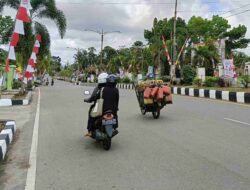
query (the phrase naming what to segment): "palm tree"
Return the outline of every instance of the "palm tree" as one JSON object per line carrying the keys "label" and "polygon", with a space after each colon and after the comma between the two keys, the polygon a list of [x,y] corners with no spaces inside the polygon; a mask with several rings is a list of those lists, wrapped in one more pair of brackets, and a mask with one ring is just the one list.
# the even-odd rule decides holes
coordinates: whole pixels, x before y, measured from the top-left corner
{"label": "palm tree", "polygon": [[[33,46],[34,37],[32,33],[32,30],[36,33],[42,34],[41,35],[43,40],[42,41],[39,55],[42,60],[44,58],[43,57],[48,55],[50,47],[50,36],[46,26],[38,22],[39,21],[36,20],[45,18],[54,21],[57,26],[61,38],[63,38],[65,34],[67,25],[66,20],[66,18],[63,12],[56,7],[56,3],[55,0],[31,0],[31,4],[33,9],[31,11],[31,16],[33,24],[33,29],[31,24],[29,23],[25,23],[25,36],[22,36],[18,48],[17,46],[17,51],[22,53],[24,59],[22,60],[26,60],[29,58],[31,50]],[[0,13],[4,8],[4,6],[8,6],[17,10],[20,4],[20,0],[1,0],[0,5]]]}

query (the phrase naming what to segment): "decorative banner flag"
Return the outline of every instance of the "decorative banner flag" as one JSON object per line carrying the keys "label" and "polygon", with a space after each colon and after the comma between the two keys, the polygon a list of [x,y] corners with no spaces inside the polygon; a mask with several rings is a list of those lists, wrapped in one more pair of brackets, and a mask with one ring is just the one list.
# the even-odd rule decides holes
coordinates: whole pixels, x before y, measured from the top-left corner
{"label": "decorative banner flag", "polygon": [[27,10],[31,10],[32,8],[31,3],[30,5],[30,0],[21,0],[21,4],[20,5],[21,7],[25,7]]}
{"label": "decorative banner flag", "polygon": [[34,45],[33,52],[35,52],[37,55],[39,52],[39,48],[35,46]]}
{"label": "decorative banner flag", "polygon": [[25,78],[29,79],[33,77],[33,74],[27,71],[26,70],[24,77],[25,75]]}
{"label": "decorative banner flag", "polygon": [[15,46],[10,46],[9,50],[8,59],[11,60],[16,60],[15,52],[14,47]]}
{"label": "decorative banner flag", "polygon": [[35,72],[33,67],[30,65],[28,65],[26,71],[32,73],[34,73]]}
{"label": "decorative banner flag", "polygon": [[42,38],[40,34],[37,34],[36,37],[36,41],[37,39],[40,43],[42,40]]}
{"label": "decorative banner flag", "polygon": [[35,43],[34,47],[35,46],[36,47],[40,47],[40,44],[38,40],[36,40]]}
{"label": "decorative banner flag", "polygon": [[28,80],[25,76],[23,80],[24,84],[27,84]]}
{"label": "decorative banner flag", "polygon": [[30,58],[34,60],[34,63],[38,63],[36,62],[37,60],[36,53],[34,52],[33,51]]}
{"label": "decorative banner flag", "polygon": [[14,32],[12,36],[12,37],[10,45],[16,47],[19,41],[19,34]]}
{"label": "decorative banner flag", "polygon": [[9,61],[10,63],[9,59],[6,59],[6,64],[5,71],[8,72],[9,72]]}
{"label": "decorative banner flag", "polygon": [[24,35],[24,26],[23,21],[17,19],[16,22],[14,32],[20,34]]}
{"label": "decorative banner flag", "polygon": [[35,63],[33,59],[29,59],[28,64],[29,65],[31,65],[34,69],[35,67]]}
{"label": "decorative banner flag", "polygon": [[163,45],[165,50],[165,54],[168,59],[169,65],[173,64],[170,62],[172,62],[169,54],[168,51],[167,47],[164,36],[162,34]]}
{"label": "decorative banner flag", "polygon": [[21,21],[29,23],[30,21],[31,23],[31,20],[28,15],[27,9],[25,7],[21,7],[21,5],[18,10],[18,12],[16,18],[17,19],[21,20]]}

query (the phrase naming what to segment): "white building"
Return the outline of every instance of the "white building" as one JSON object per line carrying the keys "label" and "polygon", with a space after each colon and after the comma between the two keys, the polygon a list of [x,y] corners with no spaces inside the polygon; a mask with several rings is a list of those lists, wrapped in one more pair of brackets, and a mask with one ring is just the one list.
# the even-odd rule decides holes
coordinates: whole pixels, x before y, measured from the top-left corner
{"label": "white building", "polygon": [[250,62],[246,62],[245,64],[244,73],[246,75],[250,75]]}

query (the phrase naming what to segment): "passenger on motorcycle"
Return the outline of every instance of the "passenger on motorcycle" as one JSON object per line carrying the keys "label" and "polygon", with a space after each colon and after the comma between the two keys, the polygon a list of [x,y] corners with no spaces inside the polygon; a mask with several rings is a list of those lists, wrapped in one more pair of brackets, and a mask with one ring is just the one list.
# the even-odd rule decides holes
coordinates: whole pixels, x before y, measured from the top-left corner
{"label": "passenger on motorcycle", "polygon": [[118,126],[118,118],[117,113],[119,109],[118,107],[119,105],[119,91],[116,87],[117,83],[117,78],[116,76],[111,74],[107,78],[107,82],[106,86],[103,90],[103,97],[104,101],[103,106],[103,113],[109,112],[113,112],[112,113],[116,119],[117,121],[117,125],[116,123],[115,130]]}
{"label": "passenger on motorcycle", "polygon": [[101,98],[100,97],[101,89],[105,87],[106,85],[108,74],[106,73],[101,73],[98,77],[98,84],[94,90],[90,98],[86,99],[84,99],[84,102],[91,103],[93,102],[89,110],[89,115],[87,128],[88,132],[85,136],[91,136],[91,131],[95,130],[94,129],[95,122],[96,118],[91,117],[90,113],[95,106],[97,99]]}

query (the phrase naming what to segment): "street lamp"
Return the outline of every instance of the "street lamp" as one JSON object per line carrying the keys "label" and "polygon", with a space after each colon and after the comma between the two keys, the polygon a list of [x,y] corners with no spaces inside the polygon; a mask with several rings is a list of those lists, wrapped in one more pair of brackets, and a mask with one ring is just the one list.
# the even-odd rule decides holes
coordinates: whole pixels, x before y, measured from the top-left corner
{"label": "street lamp", "polygon": [[[78,82],[80,70],[80,64],[78,60],[78,65],[77,78],[77,82]],[[66,47],[69,49],[73,49],[77,51],[78,52],[80,52],[80,48]]]}
{"label": "street lamp", "polygon": [[104,32],[103,29],[100,31],[98,30],[86,29],[83,31],[93,32],[98,34],[101,35],[101,64],[102,66],[103,52],[103,46],[104,36],[108,34],[115,33],[122,33],[119,31],[112,31]]}

